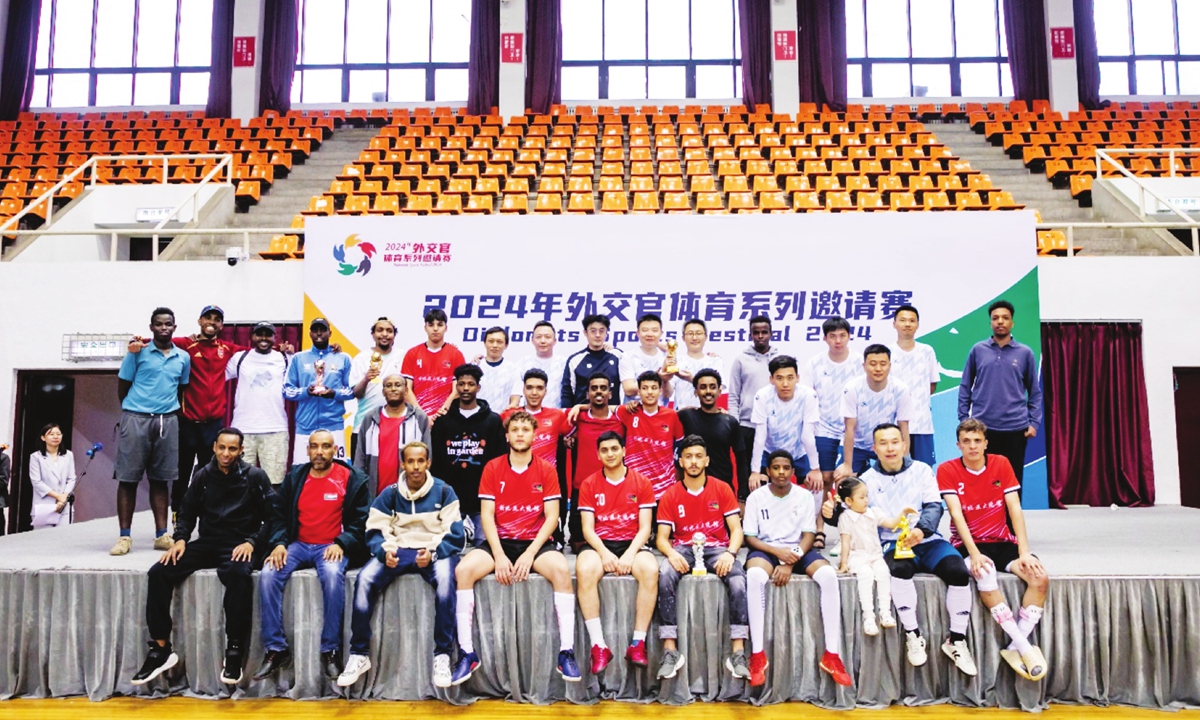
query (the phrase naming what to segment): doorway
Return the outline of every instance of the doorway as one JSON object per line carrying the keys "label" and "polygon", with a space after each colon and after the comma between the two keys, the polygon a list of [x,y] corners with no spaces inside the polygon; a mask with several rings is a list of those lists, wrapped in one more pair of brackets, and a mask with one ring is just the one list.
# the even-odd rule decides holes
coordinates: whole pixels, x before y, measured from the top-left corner
{"label": "doorway", "polygon": [[1174,397],[1181,505],[1200,509],[1200,367],[1177,367],[1173,369],[1174,383]]}

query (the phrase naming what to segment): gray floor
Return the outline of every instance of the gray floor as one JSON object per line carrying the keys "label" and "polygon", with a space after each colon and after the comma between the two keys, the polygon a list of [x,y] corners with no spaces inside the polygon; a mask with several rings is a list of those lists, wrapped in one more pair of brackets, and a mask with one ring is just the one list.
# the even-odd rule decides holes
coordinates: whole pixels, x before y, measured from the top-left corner
{"label": "gray floor", "polygon": [[[1150,508],[1090,508],[1026,512],[1031,546],[1054,577],[1088,577],[1200,576],[1200,510],[1170,506]],[[133,525],[134,550],[124,557],[111,557],[107,552],[116,539],[116,521],[111,518],[91,521],[71,526],[0,537],[0,570],[74,569],[79,570],[125,570],[143,572],[162,554],[152,549],[153,525],[149,512],[137,513]],[[949,527],[943,520],[943,534]]]}

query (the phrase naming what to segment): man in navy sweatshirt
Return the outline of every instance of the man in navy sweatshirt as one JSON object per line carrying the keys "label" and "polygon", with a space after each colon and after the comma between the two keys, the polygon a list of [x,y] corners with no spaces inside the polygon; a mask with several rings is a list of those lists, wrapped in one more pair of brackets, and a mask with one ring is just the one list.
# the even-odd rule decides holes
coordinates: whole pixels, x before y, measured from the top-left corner
{"label": "man in navy sweatshirt", "polygon": [[609,318],[603,315],[593,314],[585,317],[582,322],[587,340],[587,347],[569,356],[561,382],[561,399],[560,408],[569,409],[577,405],[588,403],[588,389],[589,377],[598,372],[605,374],[609,379],[610,387],[615,389],[609,404],[616,405],[620,404],[620,390],[622,386],[619,369],[621,356],[607,349],[607,343],[610,324]]}

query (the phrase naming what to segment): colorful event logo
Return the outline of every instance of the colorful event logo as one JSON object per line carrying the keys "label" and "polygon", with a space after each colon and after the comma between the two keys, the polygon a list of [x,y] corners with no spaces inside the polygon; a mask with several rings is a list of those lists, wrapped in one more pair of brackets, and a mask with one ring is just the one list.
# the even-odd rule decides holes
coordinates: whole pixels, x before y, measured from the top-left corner
{"label": "colorful event logo", "polygon": [[[339,273],[346,276],[358,273],[364,276],[368,274],[371,268],[371,259],[376,252],[376,248],[371,243],[360,241],[357,234],[353,234],[347,237],[344,244],[333,246],[333,256],[340,264]],[[356,265],[347,261],[347,251],[355,249],[362,255],[361,261]]]}

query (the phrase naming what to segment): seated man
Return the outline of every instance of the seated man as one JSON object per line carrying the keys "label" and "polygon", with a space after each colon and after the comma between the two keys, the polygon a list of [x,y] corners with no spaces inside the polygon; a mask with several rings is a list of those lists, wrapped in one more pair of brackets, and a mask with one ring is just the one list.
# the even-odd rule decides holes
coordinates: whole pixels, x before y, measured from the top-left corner
{"label": "seated man", "polygon": [[703,539],[702,563],[706,570],[714,573],[725,582],[728,591],[732,654],[725,662],[726,668],[737,678],[749,679],[750,671],[744,652],[744,641],[748,634],[746,575],[737,556],[743,537],[737,499],[730,485],[721,481],[709,481],[706,471],[709,461],[704,440],[696,435],[688,435],[681,441],[679,462],[683,470],[683,479],[669,487],[659,500],[657,546],[665,558],[659,568],[659,605],[660,637],[663,641],[663,655],[658,673],[660,679],[673,678],[686,661],[677,648],[677,622],[676,589],[681,577],[691,572],[694,563],[693,542]]}
{"label": "seated man", "polygon": [[[265,472],[242,461],[242,433],[234,428],[225,428],[218,433],[212,461],[196,470],[183,500],[177,519],[172,546],[149,571],[146,618],[151,638],[149,652],[143,665],[130,682],[136,686],[144,685],[177,664],[179,658],[172,650],[170,640],[172,621],[170,614],[174,587],[198,570],[215,568],[219,579],[225,587],[224,604],[227,643],[221,681],[233,686],[241,681],[245,643],[248,638],[252,616],[253,588],[251,559],[256,549],[266,545],[270,529],[278,514],[278,499]],[[198,519],[200,528],[199,537],[194,541],[189,540]]]}
{"label": "seated man", "polygon": [[626,653],[626,660],[640,667],[647,666],[645,641],[657,599],[658,564],[646,545],[651,535],[654,498],[649,479],[624,465],[624,440],[618,432],[608,431],[598,438],[597,449],[603,469],[584,480],[579,495],[580,524],[587,547],[578,554],[576,569],[580,609],[591,641],[591,673],[598,676],[614,657],[604,640],[600,616],[599,582],[606,572],[625,577],[631,573],[638,582],[633,637]]}
{"label": "seated man", "polygon": [[394,579],[406,574],[417,573],[435,589],[434,658],[432,680],[435,687],[448,688],[452,681],[450,659],[455,639],[455,595],[454,572],[466,543],[457,496],[447,484],[429,474],[430,450],[423,442],[412,441],[402,447],[403,471],[400,482],[390,485],[373,502],[367,522],[367,542],[372,558],[359,573],[356,584],[351,625],[350,656],[337,684],[342,687],[351,686],[372,667],[368,655],[371,636],[371,618],[378,597]]}
{"label": "seated man", "polygon": [[824,627],[825,651],[819,667],[831,675],[837,684],[850,687],[852,681],[839,656],[841,633],[841,601],[836,571],[813,546],[815,535],[815,511],[812,493],[793,484],[794,463],[790,453],[785,450],[775,450],[764,460],[769,482],[749,495],[745,509],[745,539],[751,551],[746,560],[747,595],[751,645],[750,670],[751,687],[765,684],[765,671],[769,664],[764,651],[766,588],[768,581],[780,588],[787,587],[795,568],[805,572],[820,587],[820,609]]}
{"label": "seated man", "polygon": [[282,629],[283,615],[282,603],[285,585],[296,569],[315,568],[323,593],[323,625],[320,648],[322,669],[328,679],[335,680],[340,674],[340,653],[345,600],[344,589],[346,567],[350,559],[365,554],[365,525],[371,501],[366,475],[334,457],[338,447],[330,430],[317,430],[308,436],[309,462],[292,468],[279,488],[280,513],[271,535],[272,551],[266,559],[259,578],[261,622],[265,655],[254,679],[265,679],[291,663],[292,656]]}
{"label": "seated man", "polygon": [[[962,453],[962,459],[943,463],[938,469],[938,484],[953,522],[950,541],[969,562],[982,601],[1012,641],[1000,654],[1018,674],[1027,679],[1037,681],[1044,677],[1048,666],[1041,649],[1029,642],[1028,637],[1041,618],[1048,587],[1047,574],[1039,559],[1030,553],[1018,490],[1020,485],[1007,458],[987,453],[986,427],[980,420],[968,418],[957,427],[957,444]],[[1014,618],[998,586],[997,570],[1013,573],[1027,584],[1018,618]]]}
{"label": "seated man", "polygon": [[558,506],[561,496],[555,471],[548,463],[533,455],[531,450],[537,423],[529,413],[518,412],[508,417],[506,435],[509,452],[488,462],[479,483],[480,517],[485,542],[464,557],[457,568],[457,621],[460,658],[453,674],[452,685],[460,685],[471,676],[480,663],[473,645],[474,585],[493,571],[501,584],[508,585],[526,580],[532,570],[551,582],[560,635],[557,670],[567,682],[579,682],[580,676],[574,653],[575,600],[570,569],[565,557],[550,540],[558,522]]}

